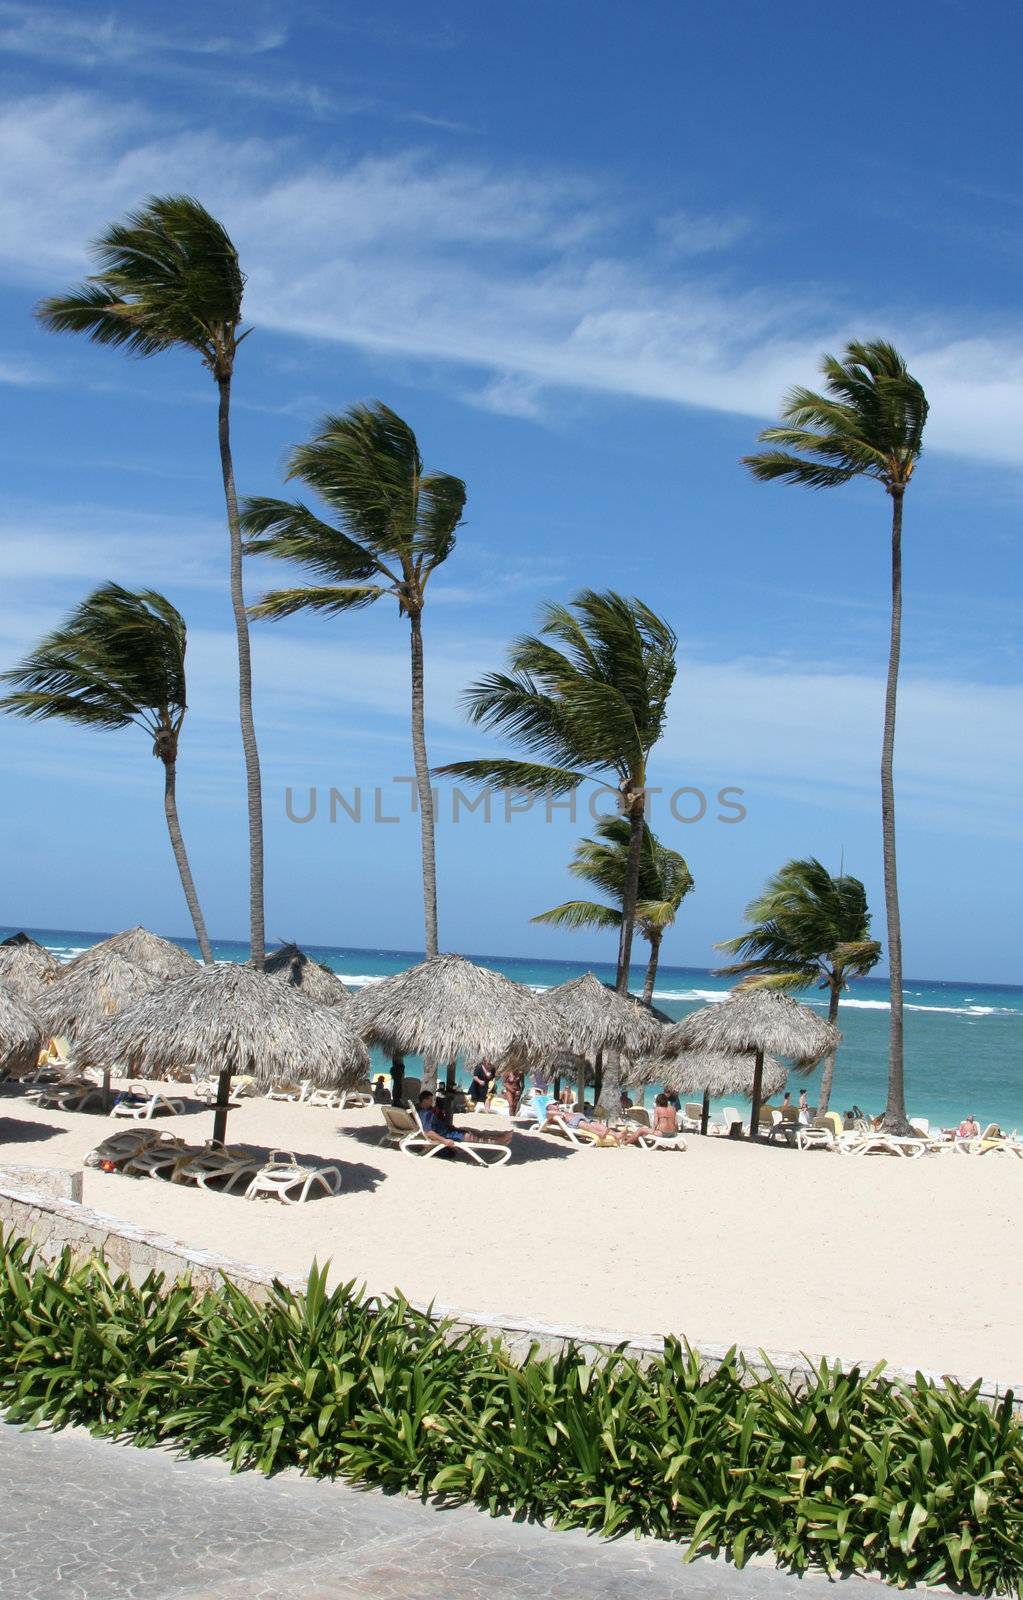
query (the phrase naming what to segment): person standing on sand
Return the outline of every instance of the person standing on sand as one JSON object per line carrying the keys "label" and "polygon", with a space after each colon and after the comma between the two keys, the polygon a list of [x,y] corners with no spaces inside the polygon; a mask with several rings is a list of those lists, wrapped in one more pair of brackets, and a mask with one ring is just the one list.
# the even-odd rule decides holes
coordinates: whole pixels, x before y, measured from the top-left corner
{"label": "person standing on sand", "polygon": [[[804,1088],[799,1091],[798,1108],[798,1122],[803,1126],[808,1126],[810,1122],[810,1113],[807,1096],[807,1092]],[[790,1098],[786,1095],[786,1099]]]}
{"label": "person standing on sand", "polygon": [[504,1072],[503,1081],[503,1090],[508,1109],[508,1115],[514,1119],[517,1114],[523,1091],[524,1081],[523,1074],[515,1069]]}
{"label": "person standing on sand", "polygon": [[491,1091],[496,1075],[496,1071],[489,1061],[485,1058],[478,1063],[473,1072],[469,1090],[469,1096],[475,1108],[485,1103]]}

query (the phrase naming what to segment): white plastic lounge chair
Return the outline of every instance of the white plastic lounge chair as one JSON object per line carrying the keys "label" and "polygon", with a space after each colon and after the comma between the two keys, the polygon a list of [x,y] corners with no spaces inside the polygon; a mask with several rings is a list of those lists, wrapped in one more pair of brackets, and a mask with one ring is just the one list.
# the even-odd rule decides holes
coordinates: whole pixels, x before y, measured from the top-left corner
{"label": "white plastic lounge chair", "polygon": [[599,1144],[601,1136],[588,1129],[572,1126],[563,1116],[555,1116],[545,1121],[542,1131],[553,1136],[566,1139],[570,1144],[579,1149]]}
{"label": "white plastic lounge chair", "polygon": [[122,1170],[129,1176],[173,1179],[176,1166],[191,1157],[202,1154],[205,1147],[189,1144],[174,1135],[165,1135],[157,1142],[146,1146],[125,1162]]}
{"label": "white plastic lounge chair", "polygon": [[328,1195],[335,1195],[340,1192],[342,1181],[340,1168],[335,1165],[308,1166],[300,1163],[293,1152],[272,1151],[267,1162],[260,1165],[245,1191],[245,1199],[252,1200],[263,1194],[275,1196],[286,1204],[305,1202],[314,1190],[319,1190]]}
{"label": "white plastic lounge chair", "polygon": [[337,1109],[355,1109],[369,1106],[374,1103],[371,1083],[367,1081],[354,1089],[341,1091],[339,1096]]}
{"label": "white plastic lounge chair", "polygon": [[304,1080],[299,1083],[286,1083],[272,1084],[267,1093],[266,1098],[273,1101],[296,1102],[302,1100],[305,1094],[311,1087],[310,1080]]}
{"label": "white plastic lounge chair", "polygon": [[683,1131],[699,1133],[702,1125],[702,1103],[685,1103],[681,1115],[681,1126]]}
{"label": "white plastic lounge chair", "polygon": [[499,1166],[511,1158],[511,1146],[484,1142],[456,1141],[449,1144],[425,1132],[417,1113],[405,1111],[399,1108],[381,1106],[388,1132],[384,1136],[405,1152],[430,1158],[445,1150],[450,1150],[465,1157],[478,1166]]}
{"label": "white plastic lounge chair", "polygon": [[629,1107],[624,1114],[624,1120],[629,1123],[638,1125],[644,1128],[650,1128],[651,1125],[649,1113],[644,1108],[634,1107]]}
{"label": "white plastic lounge chair", "polygon": [[927,1154],[931,1147],[929,1141],[917,1136],[912,1137],[898,1136],[878,1131],[867,1133],[855,1133],[838,1141],[840,1153],[856,1156],[871,1154],[887,1154],[905,1158],[917,1158]]}
{"label": "white plastic lounge chair", "polygon": [[713,1126],[711,1132],[720,1136],[728,1136],[731,1126],[738,1125],[742,1130],[743,1124],[743,1118],[740,1112],[732,1107],[725,1107],[722,1112],[722,1119],[720,1123]]}
{"label": "white plastic lounge chair", "polygon": [[[219,1086],[218,1076],[214,1075],[194,1080],[194,1092],[197,1098],[207,1104],[215,1104],[218,1096]],[[245,1097],[253,1097],[256,1092],[255,1079],[250,1075],[240,1075],[231,1079],[230,1086],[230,1095],[233,1102]]]}
{"label": "white plastic lounge chair", "polygon": [[838,1149],[838,1140],[830,1116],[818,1116],[807,1126],[799,1126],[796,1133],[796,1146],[801,1151],[818,1148],[834,1151]]}
{"label": "white plastic lounge chair", "polygon": [[73,1112],[85,1112],[94,1107],[105,1112],[107,1108],[107,1099],[102,1089],[89,1079],[77,1076],[60,1078],[56,1083],[46,1083],[39,1085],[32,1091],[30,1096],[38,1107]]}
{"label": "white plastic lounge chair", "polygon": [[639,1147],[647,1151],[664,1150],[671,1150],[686,1151],[687,1143],[680,1133],[674,1136],[666,1135],[660,1135],[651,1131],[642,1133],[638,1141]]}
{"label": "white plastic lounge chair", "polygon": [[123,1129],[106,1137],[98,1146],[85,1156],[83,1166],[91,1168],[100,1168],[106,1171],[115,1171],[143,1150],[159,1142],[162,1136],[157,1130],[135,1127],[131,1129]]}
{"label": "white plastic lounge chair", "polygon": [[200,1188],[229,1193],[241,1188],[245,1189],[264,1164],[264,1156],[241,1147],[228,1147],[218,1148],[208,1145],[199,1151],[187,1151],[174,1166],[171,1176],[174,1183],[195,1182]]}
{"label": "white plastic lounge chair", "polygon": [[110,1112],[111,1117],[139,1120],[150,1120],[155,1116],[162,1113],[173,1115],[183,1114],[185,1110],[184,1102],[172,1098],[160,1091],[147,1089],[143,1084],[131,1083],[124,1095],[116,1101]]}

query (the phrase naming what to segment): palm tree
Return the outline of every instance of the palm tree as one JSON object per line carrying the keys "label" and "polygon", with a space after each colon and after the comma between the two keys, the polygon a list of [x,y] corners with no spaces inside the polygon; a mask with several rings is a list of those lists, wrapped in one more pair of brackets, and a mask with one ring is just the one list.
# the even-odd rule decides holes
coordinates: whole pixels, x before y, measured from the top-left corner
{"label": "palm tree", "polygon": [[[490,672],[466,693],[469,720],[486,728],[503,729],[539,761],[488,757],[451,763],[437,769],[441,774],[496,787],[552,796],[570,793],[589,780],[614,793],[630,832],[622,905],[616,989],[627,993],[642,854],[648,760],[664,729],[669,695],[675,676],[676,636],[670,627],[638,599],[584,589],[569,605],[549,604],[543,609],[540,636],[524,635],[512,643],[508,672]],[[618,1106],[618,1065],[609,1057],[605,1064],[604,1103]]]}
{"label": "palm tree", "polygon": [[92,248],[100,270],[76,290],[44,300],[37,309],[38,319],[51,331],[85,333],[96,343],[125,347],[130,354],[146,357],[175,348],[197,352],[218,386],[218,438],[230,544],[230,588],[237,640],[240,721],[247,782],[250,865],[250,930],[252,963],[261,969],[264,959],[263,833],[260,765],[253,721],[250,646],[242,580],[242,550],[230,439],[230,397],[237,347],[248,334],[240,331],[244,279],[236,250],[224,227],[194,198],[179,195],[151,198],[144,207],[108,229]]}
{"label": "palm tree", "polygon": [[163,762],[165,812],[169,836],[203,962],[212,963],[213,957],[180,828],[176,802],[176,769],[180,736],[186,709],[186,627],[183,617],[165,597],[151,590],[131,592],[109,582],[84,600],[60,627],[49,634],[21,663],[0,675],[0,681],[16,687],[0,700],[0,709],[34,720],[57,718],[81,725],[104,728],[141,727],[152,739],[152,753]]}
{"label": "palm tree", "polygon": [[744,458],[744,463],[759,480],[779,479],[813,488],[831,488],[864,476],[879,481],[891,499],[891,623],[881,762],[882,837],[890,983],[890,1039],[886,1129],[908,1134],[904,1080],[902,947],[897,878],[893,767],[902,606],[902,567],[901,544],[904,496],[921,453],[928,406],[922,385],[908,372],[904,359],[893,346],[883,341],[849,343],[842,361],[830,355],[823,359],[824,395],[798,386],[789,393],[782,410],[784,425],[763,430],[758,441],[777,447]]}
{"label": "palm tree", "polygon": [[434,807],[425,739],[422,617],[429,578],[451,553],[467,495],[463,481],[446,473],[426,473],[413,430],[386,405],[354,406],[343,416],[325,416],[311,441],[291,451],[288,479],[299,479],[318,493],[335,519],[325,523],[300,502],[255,497],[244,501],[242,523],[249,537],[246,550],[300,563],[320,580],[318,585],[271,592],[252,608],[252,616],[278,619],[307,609],[331,615],[363,607],[388,594],[397,599],[399,614],[409,618],[411,641],[411,719],[413,752],[420,816],[426,952],[429,957],[438,953]]}
{"label": "palm tree", "polygon": [[[745,916],[752,925],[747,932],[716,947],[745,959],[720,971],[724,975],[742,975],[741,988],[763,988],[796,992],[814,985],[829,992],[829,1023],[837,1022],[840,998],[851,978],[867,976],[881,956],[881,945],[869,937],[871,921],[863,882],[844,873],[834,878],[816,858],[790,860],[769,880],[762,894],[747,907]],[[820,1115],[828,1110],[837,1050],[825,1058],[818,1108]]]}
{"label": "palm tree", "polygon": [[[630,826],[624,817],[608,817],[596,826],[597,839],[580,839],[569,872],[605,893],[614,904],[590,901],[569,901],[530,919],[534,922],[570,927],[620,928],[627,867]],[[635,924],[650,948],[642,999],[651,1005],[664,932],[673,925],[682,901],[694,888],[694,881],[683,855],[664,846],[644,822],[642,851]]]}

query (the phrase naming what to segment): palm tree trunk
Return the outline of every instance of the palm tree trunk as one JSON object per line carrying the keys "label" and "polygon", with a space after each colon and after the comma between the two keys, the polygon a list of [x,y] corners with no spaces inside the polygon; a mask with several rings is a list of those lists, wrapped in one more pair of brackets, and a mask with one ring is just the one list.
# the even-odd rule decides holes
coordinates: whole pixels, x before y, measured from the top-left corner
{"label": "palm tree trunk", "polygon": [[638,794],[632,801],[629,812],[630,835],[622,902],[622,914],[616,983],[616,991],[623,994],[628,993],[633,935],[642,856],[645,805],[643,792],[641,787]]}
{"label": "palm tree trunk", "polygon": [[260,764],[253,720],[252,697],[251,652],[242,576],[242,547],[230,439],[230,398],[231,380],[229,375],[219,377],[219,445],[230,542],[230,590],[236,631],[239,675],[239,709],[247,788],[250,870],[250,952],[253,965],[262,970],[265,956],[263,831]]}
{"label": "palm tree trunk", "polygon": [[204,964],[213,964],[214,960],[179,822],[176,803],[176,762],[172,759],[164,760],[165,778],[164,805],[169,836],[191,919]]}
{"label": "palm tree trunk", "polygon": [[603,1106],[608,1119],[613,1120],[621,1115],[621,1103],[620,1055],[617,1051],[609,1049],[603,1053],[603,1071],[600,1095],[600,1102]]}
{"label": "palm tree trunk", "polygon": [[650,943],[650,953],[646,973],[642,998],[645,1005],[651,1006],[659,960],[659,953],[662,936],[661,930],[652,930],[647,936]]}
{"label": "palm tree trunk", "polygon": [[[837,1048],[827,1055],[824,1060],[818,1106],[818,1115],[822,1116],[828,1111],[833,1082],[837,1053]],[[828,1022],[835,1026],[838,1017],[840,993],[840,981],[832,975],[830,993]]]}
{"label": "palm tree trunk", "polygon": [[882,825],[884,881],[890,979],[890,1026],[888,1091],[884,1122],[885,1130],[898,1134],[910,1134],[905,1102],[903,1034],[903,985],[901,931],[897,881],[895,812],[893,770],[898,675],[901,643],[902,587],[901,535],[902,531],[903,493],[899,488],[893,495],[891,538],[891,635],[886,691],[881,767]]}
{"label": "palm tree trunk", "polygon": [[412,742],[421,824],[421,846],[426,956],[430,957],[438,954],[437,906],[434,809],[425,738],[424,711],[424,663],[421,612],[415,609],[410,612],[411,634]]}

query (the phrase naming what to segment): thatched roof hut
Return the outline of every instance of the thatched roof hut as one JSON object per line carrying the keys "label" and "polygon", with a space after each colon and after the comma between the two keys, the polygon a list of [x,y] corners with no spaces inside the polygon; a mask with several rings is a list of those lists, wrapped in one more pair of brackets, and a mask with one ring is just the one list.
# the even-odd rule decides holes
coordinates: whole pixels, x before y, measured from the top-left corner
{"label": "thatched roof hut", "polygon": [[77,1056],[81,1065],[122,1066],[136,1078],[160,1078],[172,1067],[194,1064],[212,1073],[249,1074],[262,1083],[304,1076],[325,1087],[352,1088],[369,1072],[368,1052],[338,1009],[315,1005],[281,982],[243,964],[194,965],[191,974],[162,983],[86,1038]]}
{"label": "thatched roof hut", "polygon": [[547,1062],[563,1044],[563,1028],[555,1012],[531,990],[490,969],[479,966],[458,955],[441,954],[401,973],[367,986],[352,1004],[356,1025],[368,1042],[380,1045],[393,1056],[419,1055],[432,1064],[453,1063],[459,1056],[472,1062],[487,1058],[499,1067],[524,1067]]}
{"label": "thatched roof hut", "polygon": [[101,1026],[122,1009],[141,998],[163,982],[154,973],[144,971],[114,951],[94,955],[94,960],[82,965],[70,963],[54,983],[33,997],[33,1007],[45,1037],[68,1035],[78,1044],[85,1036]]}
{"label": "thatched roof hut", "polygon": [[18,934],[5,940],[0,946],[0,983],[17,997],[30,998],[42,987],[53,982],[63,970],[61,963],[50,952],[26,935]]}
{"label": "thatched roof hut", "polygon": [[32,1012],[0,984],[0,1073],[16,1077],[31,1071],[37,1062],[42,1043],[41,1031]]}
{"label": "thatched roof hut", "polygon": [[332,1006],[338,1005],[347,1006],[351,1003],[351,995],[338,975],[324,964],[314,960],[293,943],[285,943],[265,958],[265,973],[289,985],[309,1000],[321,1005]]}
{"label": "thatched roof hut", "polygon": [[68,964],[68,971],[86,966],[112,952],[145,971],[163,979],[186,975],[194,971],[197,965],[194,958],[178,945],[137,925],[113,935],[84,951]]}
{"label": "thatched roof hut", "polygon": [[612,1050],[633,1060],[657,1048],[664,1027],[641,1001],[630,995],[621,995],[590,972],[546,991],[541,997],[542,1003],[553,1011],[561,1026],[562,1046],[577,1056],[593,1058],[600,1052]]}
{"label": "thatched roof hut", "polygon": [[766,1056],[783,1056],[808,1069],[837,1047],[841,1038],[839,1030],[789,995],[767,990],[735,990],[726,1001],[709,1004],[688,1015],[672,1028],[664,1044],[675,1051],[700,1050],[747,1055],[754,1062],[750,1135],[756,1137]]}

